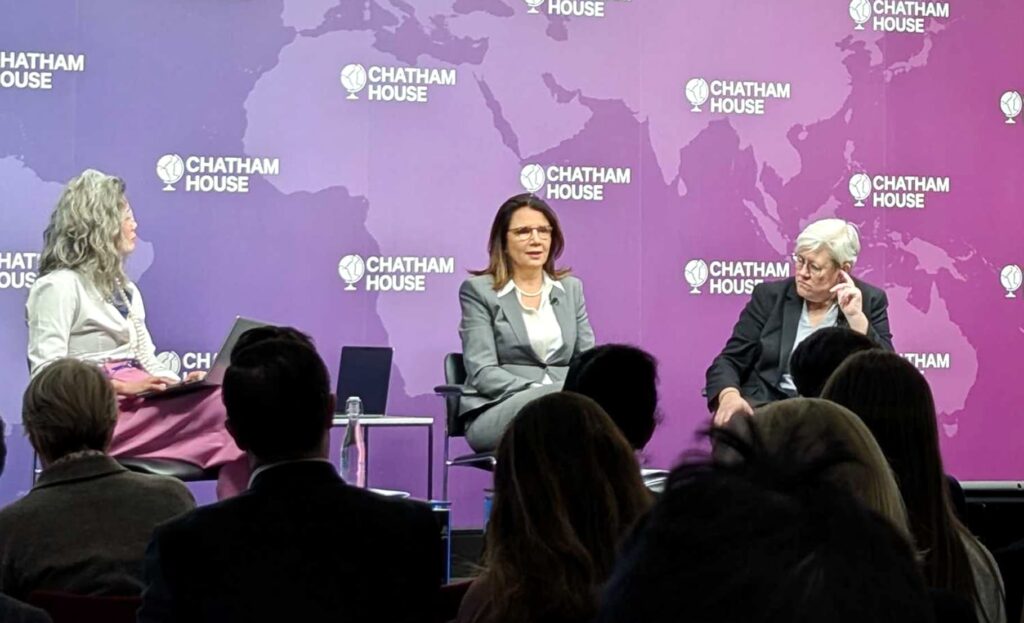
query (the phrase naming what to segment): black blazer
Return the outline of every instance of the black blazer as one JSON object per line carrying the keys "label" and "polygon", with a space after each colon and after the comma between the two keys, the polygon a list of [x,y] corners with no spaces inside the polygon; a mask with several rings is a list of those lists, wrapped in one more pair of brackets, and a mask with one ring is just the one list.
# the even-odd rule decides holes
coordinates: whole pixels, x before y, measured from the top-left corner
{"label": "black blazer", "polygon": [[[794,276],[783,280],[758,284],[753,291],[751,299],[743,310],[726,345],[707,370],[705,391],[710,411],[717,409],[717,395],[727,387],[737,387],[743,397],[755,405],[787,398],[779,387],[783,374],[788,368],[788,359],[792,351],[803,306],[803,299],[797,294]],[[884,291],[854,278],[855,283],[862,293],[863,310],[869,321],[868,337],[887,350],[894,351],[887,315],[888,302]],[[837,325],[847,326],[845,316],[840,312]]]}
{"label": "black blazer", "polygon": [[388,498],[345,484],[327,461],[302,461],[274,466],[257,475],[250,489],[236,497],[197,510],[158,527],[145,558],[146,587],[138,622],[224,623],[260,621],[333,622],[391,621],[398,622],[428,620],[441,580],[441,532],[430,508],[423,503]]}

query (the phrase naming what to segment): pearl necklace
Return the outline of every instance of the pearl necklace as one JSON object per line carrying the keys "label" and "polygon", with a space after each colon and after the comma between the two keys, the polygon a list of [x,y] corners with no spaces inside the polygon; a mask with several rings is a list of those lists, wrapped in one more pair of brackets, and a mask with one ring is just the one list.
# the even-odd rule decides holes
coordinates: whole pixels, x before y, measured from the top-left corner
{"label": "pearl necklace", "polygon": [[514,284],[514,287],[519,294],[524,297],[533,297],[540,296],[543,292],[543,284],[540,289],[535,292],[527,292],[522,289],[517,285]]}

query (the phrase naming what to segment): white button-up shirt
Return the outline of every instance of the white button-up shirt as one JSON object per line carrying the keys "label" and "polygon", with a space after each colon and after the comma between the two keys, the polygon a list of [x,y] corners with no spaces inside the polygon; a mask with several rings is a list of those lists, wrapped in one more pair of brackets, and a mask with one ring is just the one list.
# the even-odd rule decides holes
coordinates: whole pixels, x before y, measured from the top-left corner
{"label": "white button-up shirt", "polygon": [[111,302],[107,301],[89,281],[73,270],[60,269],[38,278],[31,288],[26,306],[26,313],[29,332],[28,353],[30,372],[33,376],[49,363],[59,358],[70,357],[99,364],[113,360],[137,359],[149,374],[178,379],[177,375],[158,362],[155,357],[155,348],[145,323],[145,309],[141,295],[134,283],[127,286],[131,299],[128,319],[121,315]]}
{"label": "white button-up shirt", "polygon": [[[561,328],[555,315],[550,299],[551,288],[557,287],[564,292],[564,285],[552,279],[545,272],[540,298],[540,304],[538,308],[534,309],[525,305],[520,291],[516,289],[512,279],[498,292],[497,296],[501,297],[509,294],[514,291],[523,313],[523,317],[531,347],[542,362],[547,362],[564,344]],[[546,373],[541,383],[545,385],[553,383]]]}

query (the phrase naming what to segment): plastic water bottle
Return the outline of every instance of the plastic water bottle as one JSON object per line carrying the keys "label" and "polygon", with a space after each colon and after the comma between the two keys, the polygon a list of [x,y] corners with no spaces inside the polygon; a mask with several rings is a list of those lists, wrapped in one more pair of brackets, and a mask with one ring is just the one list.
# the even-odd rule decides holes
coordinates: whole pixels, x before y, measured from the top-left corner
{"label": "plastic water bottle", "polygon": [[340,469],[342,478],[349,484],[362,488],[366,487],[365,439],[360,421],[363,409],[362,400],[357,396],[353,396],[346,399],[345,412],[348,420],[345,435],[341,449],[341,462]]}

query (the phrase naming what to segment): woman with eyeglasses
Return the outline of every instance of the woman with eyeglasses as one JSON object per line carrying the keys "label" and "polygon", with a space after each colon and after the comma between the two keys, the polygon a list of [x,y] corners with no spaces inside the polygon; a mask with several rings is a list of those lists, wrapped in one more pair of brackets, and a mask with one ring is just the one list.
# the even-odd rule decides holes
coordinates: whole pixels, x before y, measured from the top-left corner
{"label": "woman with eyeglasses", "polygon": [[28,359],[32,378],[55,361],[68,357],[95,364],[104,371],[118,397],[118,416],[108,451],[114,457],[179,459],[206,468],[219,466],[218,495],[226,498],[245,489],[250,471],[245,457],[226,430],[226,414],[218,388],[208,388],[185,394],[153,400],[138,398],[138,393],[161,389],[179,381],[177,375],[155,356],[156,350],[146,324],[146,311],[139,288],[125,275],[124,261],[135,248],[137,223],[125,193],[125,181],[90,168],[68,182],[52,214],[44,235],[39,274],[30,291],[26,306],[28,329]]}
{"label": "woman with eyeglasses", "polygon": [[581,281],[554,264],[564,250],[563,233],[554,211],[542,200],[532,194],[521,194],[510,198],[500,207],[493,221],[488,244],[489,264],[460,286],[461,321],[459,328],[467,377],[459,414],[466,425],[466,440],[476,452],[494,450],[507,426],[525,404],[542,395],[560,390],[570,362],[575,355],[594,346],[594,334],[588,319]]}
{"label": "woman with eyeglasses", "polygon": [[893,351],[887,312],[888,300],[883,290],[849,276],[860,251],[859,233],[854,225],[840,219],[824,219],[809,224],[798,237],[793,258],[796,276],[778,281],[761,283],[754,288],[751,299],[743,310],[726,345],[707,370],[705,392],[716,425],[723,425],[736,413],[753,414],[754,406],[797,395],[789,371],[789,359],[797,345],[818,329],[834,326],[845,326],[870,338],[881,348]]}

